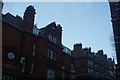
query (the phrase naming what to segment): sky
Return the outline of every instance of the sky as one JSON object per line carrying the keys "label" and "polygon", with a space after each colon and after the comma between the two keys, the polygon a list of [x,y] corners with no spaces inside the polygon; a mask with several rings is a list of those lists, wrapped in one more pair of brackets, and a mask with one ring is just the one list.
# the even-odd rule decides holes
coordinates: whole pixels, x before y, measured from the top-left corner
{"label": "sky", "polygon": [[18,15],[22,17],[27,6],[32,5],[33,5],[36,10],[35,20],[35,24],[37,24],[37,27],[40,28],[44,27],[52,22],[56,22],[56,24],[60,24],[61,25],[63,30],[62,35],[62,43],[69,48],[73,50],[73,45],[76,43],[81,43],[83,44],[83,48],[87,47],[91,47],[92,48],[92,52],[96,52],[99,50],[103,49],[105,54],[107,54],[109,58],[110,57],[115,57],[115,53],[114,49],[112,45],[112,40],[111,42],[110,37],[112,34],[112,29],[111,16],[108,2],[16,2],[18,3],[12,2],[5,2],[4,5],[3,9],[3,13],[5,14],[8,12],[14,15]]}

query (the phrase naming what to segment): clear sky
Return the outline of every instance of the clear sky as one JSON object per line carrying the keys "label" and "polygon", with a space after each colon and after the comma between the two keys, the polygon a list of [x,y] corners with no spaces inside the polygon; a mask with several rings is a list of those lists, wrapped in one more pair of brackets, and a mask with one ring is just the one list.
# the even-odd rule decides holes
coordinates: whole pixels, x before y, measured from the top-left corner
{"label": "clear sky", "polygon": [[15,3],[11,2],[4,3],[3,13],[5,14],[5,13],[9,12],[14,15],[18,15],[22,17],[27,6],[32,5],[35,7],[36,11],[35,20],[35,24],[37,23],[38,28],[41,28],[54,21],[58,24],[62,24],[61,25],[63,29],[62,39],[62,43],[66,46],[71,49],[73,49],[73,45],[76,43],[81,43],[83,44],[83,48],[86,47],[91,47],[92,49],[92,51],[96,52],[100,49],[103,49],[105,54],[109,55],[107,56],[109,57],[113,57],[115,53],[113,48],[111,44],[113,43],[110,40],[110,36],[112,33],[112,26],[110,14],[109,3],[107,2],[38,2],[34,3],[26,2],[28,3],[22,2]]}

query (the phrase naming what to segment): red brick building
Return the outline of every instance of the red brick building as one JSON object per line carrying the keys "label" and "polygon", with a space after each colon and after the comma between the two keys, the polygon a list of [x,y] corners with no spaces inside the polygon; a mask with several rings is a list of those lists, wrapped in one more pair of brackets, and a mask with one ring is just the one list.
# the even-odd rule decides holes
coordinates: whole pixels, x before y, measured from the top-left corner
{"label": "red brick building", "polygon": [[[33,6],[28,6],[25,11],[23,19],[22,18],[18,16],[14,16],[9,13],[5,14],[2,15],[2,42],[2,64],[3,74],[2,79],[5,80],[38,80],[42,79],[55,80],[63,80],[68,79],[79,80],[82,78],[87,79],[85,78],[104,79],[110,78],[108,79],[112,80],[115,78],[114,75],[114,62],[111,58],[110,61],[105,55],[105,59],[103,52],[93,53],[90,48],[88,49],[82,49],[82,44],[75,44],[74,46],[74,50],[72,51],[66,47],[61,43],[62,37],[62,28],[60,24],[56,25],[55,21],[49,24],[45,27],[38,29],[36,25],[34,25],[35,10]],[[105,61],[105,63],[98,63],[97,59]],[[106,72],[107,74],[103,73],[106,68],[104,64],[107,64],[105,65],[109,67],[108,68]],[[94,67],[97,63],[98,67]],[[102,68],[103,72],[100,72]],[[97,58],[98,57],[99,57],[101,58]]]}
{"label": "red brick building", "polygon": [[115,65],[114,60],[110,59],[112,58],[107,58],[107,56],[108,55],[104,54],[103,50],[99,50],[97,53],[91,52],[91,48],[90,47],[88,48],[82,48],[82,44],[81,43],[79,44],[75,44],[74,47],[74,51],[73,49],[72,54],[75,58],[75,65],[76,75],[78,79],[84,79],[88,78],[92,79],[105,80],[103,79],[107,80],[105,79],[110,80],[114,80],[116,75],[115,72]]}

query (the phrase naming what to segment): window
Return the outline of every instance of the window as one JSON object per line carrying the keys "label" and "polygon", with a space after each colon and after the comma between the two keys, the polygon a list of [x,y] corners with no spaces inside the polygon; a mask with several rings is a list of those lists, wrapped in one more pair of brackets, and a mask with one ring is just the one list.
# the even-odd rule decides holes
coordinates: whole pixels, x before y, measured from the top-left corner
{"label": "window", "polygon": [[90,68],[88,68],[88,73],[94,73],[94,70]]}
{"label": "window", "polygon": [[109,75],[113,76],[113,72],[111,71],[109,71]]}
{"label": "window", "polygon": [[99,65],[98,64],[94,64],[95,68],[98,69],[99,69]]}
{"label": "window", "polygon": [[93,62],[90,60],[88,60],[88,66],[92,67],[93,66]]}
{"label": "window", "polygon": [[65,80],[65,72],[63,70],[61,76],[62,74],[62,80]]}
{"label": "window", "polygon": [[30,72],[32,75],[33,71],[34,63],[32,62],[31,66],[31,70]]}
{"label": "window", "polygon": [[62,70],[66,69],[64,68],[66,67],[62,66]]}
{"label": "window", "polygon": [[6,76],[3,76],[2,79],[5,80],[6,80]]}
{"label": "window", "polygon": [[96,77],[99,77],[100,73],[96,71],[95,73]]}
{"label": "window", "polygon": [[50,55],[50,49],[48,49],[47,56],[49,59]]}
{"label": "window", "polygon": [[35,43],[32,48],[32,55],[35,56]]}
{"label": "window", "polygon": [[71,74],[70,77],[71,80],[75,80],[75,74]]}
{"label": "window", "polygon": [[57,39],[54,37],[50,35],[48,35],[48,40],[54,43],[55,45],[57,43]]}
{"label": "window", "polygon": [[65,80],[65,67],[63,66],[60,68],[62,69],[61,76],[62,80]]}
{"label": "window", "polygon": [[25,70],[25,57],[23,57],[20,59],[21,65],[22,63],[22,68],[21,72],[24,72]]}
{"label": "window", "polygon": [[52,60],[56,60],[56,55],[55,51],[54,51],[50,49],[48,49],[48,53],[47,57]]}
{"label": "window", "polygon": [[15,57],[14,53],[9,52],[8,55],[9,60],[10,59],[14,59]]}
{"label": "window", "polygon": [[54,59],[56,62],[56,53],[54,51]]}
{"label": "window", "polygon": [[37,35],[39,34],[39,30],[35,25],[33,28],[33,33]]}
{"label": "window", "polygon": [[75,73],[74,64],[71,64],[71,71],[69,72],[74,73]]}
{"label": "window", "polygon": [[74,80],[75,78],[75,73],[74,64],[71,64],[71,69],[70,73],[71,71],[70,79]]}
{"label": "window", "polygon": [[47,80],[55,80],[55,70],[51,69],[48,69],[47,72]]}
{"label": "window", "polygon": [[55,43],[55,45],[57,41],[55,37],[53,39],[53,43]]}
{"label": "window", "polygon": [[16,80],[16,78],[9,76],[2,76],[2,79],[0,80]]}
{"label": "window", "polygon": [[53,61],[54,54],[52,50],[50,50],[50,59],[52,59]]}
{"label": "window", "polygon": [[52,36],[50,35],[48,35],[48,40],[52,41]]}

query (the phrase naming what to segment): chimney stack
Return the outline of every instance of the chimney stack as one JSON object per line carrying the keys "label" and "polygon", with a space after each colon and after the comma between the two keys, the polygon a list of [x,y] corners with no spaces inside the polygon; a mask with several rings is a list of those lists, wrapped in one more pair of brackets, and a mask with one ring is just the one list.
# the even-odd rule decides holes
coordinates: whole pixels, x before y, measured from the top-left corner
{"label": "chimney stack", "polygon": [[33,31],[34,23],[34,18],[36,13],[35,12],[34,6],[31,6],[31,5],[27,7],[24,14],[23,21],[23,27],[28,30],[31,31]]}
{"label": "chimney stack", "polygon": [[72,52],[72,56],[76,57],[76,58],[84,56],[82,48],[82,44],[80,43],[76,43],[78,44],[74,44],[74,50]]}
{"label": "chimney stack", "polygon": [[62,28],[60,24],[57,25],[58,33],[59,41],[59,45],[62,45]]}
{"label": "chimney stack", "polygon": [[80,43],[76,43],[78,44],[74,44],[74,51],[77,51],[78,52],[82,50],[82,44]]}

